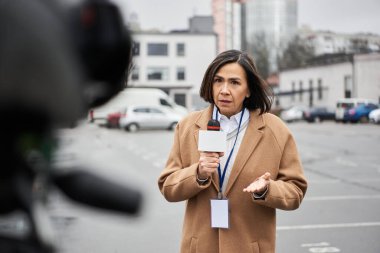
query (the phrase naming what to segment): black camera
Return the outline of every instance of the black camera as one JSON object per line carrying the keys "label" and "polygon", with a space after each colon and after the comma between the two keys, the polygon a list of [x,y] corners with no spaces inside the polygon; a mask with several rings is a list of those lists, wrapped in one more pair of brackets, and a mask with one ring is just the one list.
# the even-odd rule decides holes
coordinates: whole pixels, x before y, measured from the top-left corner
{"label": "black camera", "polygon": [[[25,212],[30,219],[31,230],[28,237],[19,239],[0,234],[0,252],[53,252],[53,248],[39,232],[41,228],[36,216],[36,203],[44,204],[43,194],[47,194],[50,185],[56,186],[72,199],[91,206],[135,215],[139,210],[143,195],[139,191],[118,185],[84,171],[77,169],[67,173],[57,173],[51,164],[55,147],[54,131],[62,127],[72,126],[77,121],[85,117],[89,108],[103,104],[125,87],[131,60],[131,36],[124,23],[117,6],[106,0],[85,0],[69,4],[64,1],[42,0],[0,0],[0,113],[2,120],[0,131],[0,214],[7,214],[17,210]],[[35,190],[36,182],[46,192],[42,193]]]}

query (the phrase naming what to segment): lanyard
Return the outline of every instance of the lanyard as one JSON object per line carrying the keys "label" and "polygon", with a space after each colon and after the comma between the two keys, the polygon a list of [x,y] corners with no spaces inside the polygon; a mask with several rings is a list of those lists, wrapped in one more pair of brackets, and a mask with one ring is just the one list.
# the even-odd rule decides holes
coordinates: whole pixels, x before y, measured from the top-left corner
{"label": "lanyard", "polygon": [[[225,164],[223,172],[221,170],[220,163],[218,166],[219,184],[219,189],[218,198],[221,199],[222,199],[222,189],[228,165],[232,156],[236,143],[240,130],[242,119],[243,118],[245,109],[243,107],[242,112],[239,122],[238,129],[233,146]],[[218,120],[218,110],[216,110],[216,120]]]}

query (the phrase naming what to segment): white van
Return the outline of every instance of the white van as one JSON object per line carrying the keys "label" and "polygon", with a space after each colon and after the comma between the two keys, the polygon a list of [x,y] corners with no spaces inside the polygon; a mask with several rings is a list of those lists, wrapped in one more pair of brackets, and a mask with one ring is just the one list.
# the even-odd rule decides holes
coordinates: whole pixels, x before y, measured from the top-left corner
{"label": "white van", "polygon": [[188,112],[186,108],[177,104],[163,91],[159,89],[151,88],[126,88],[108,102],[102,106],[91,109],[89,113],[89,120],[92,122],[106,123],[107,115],[111,113],[117,112],[123,110],[130,105],[157,106],[165,110],[169,111],[174,112],[184,117]]}
{"label": "white van", "polygon": [[341,121],[343,120],[345,111],[362,104],[367,104],[372,103],[376,104],[377,103],[376,100],[372,99],[358,98],[345,98],[343,99],[338,99],[336,103],[336,107],[335,116],[336,121]]}

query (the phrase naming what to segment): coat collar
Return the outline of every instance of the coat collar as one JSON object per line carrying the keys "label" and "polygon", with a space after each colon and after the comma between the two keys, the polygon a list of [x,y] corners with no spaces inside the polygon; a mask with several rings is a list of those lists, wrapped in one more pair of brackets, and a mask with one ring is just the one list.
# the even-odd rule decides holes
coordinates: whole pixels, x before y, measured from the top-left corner
{"label": "coat collar", "polygon": [[[244,136],[241,145],[244,148],[240,148],[236,156],[235,160],[227,186],[225,193],[226,197],[230,190],[247,161],[257,146],[261,139],[263,134],[262,130],[265,126],[265,122],[262,115],[259,115],[259,110],[250,111],[250,117],[248,125]],[[194,136],[197,144],[198,142],[198,134],[199,130],[206,130],[208,122],[211,118],[213,110],[213,105],[211,105],[202,111],[200,115],[195,122],[196,128],[194,132]],[[214,173],[212,180],[213,184],[217,191],[219,190],[219,181],[217,173]]]}

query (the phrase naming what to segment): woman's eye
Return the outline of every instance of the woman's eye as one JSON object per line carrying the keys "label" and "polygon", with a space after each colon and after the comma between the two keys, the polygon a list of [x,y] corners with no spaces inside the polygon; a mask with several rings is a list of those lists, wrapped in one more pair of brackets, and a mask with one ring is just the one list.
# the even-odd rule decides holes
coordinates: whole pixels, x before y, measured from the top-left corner
{"label": "woman's eye", "polygon": [[218,83],[221,82],[221,79],[217,78],[215,80],[214,78],[214,83]]}
{"label": "woman's eye", "polygon": [[232,81],[231,83],[234,85],[238,85],[241,84],[237,81]]}

